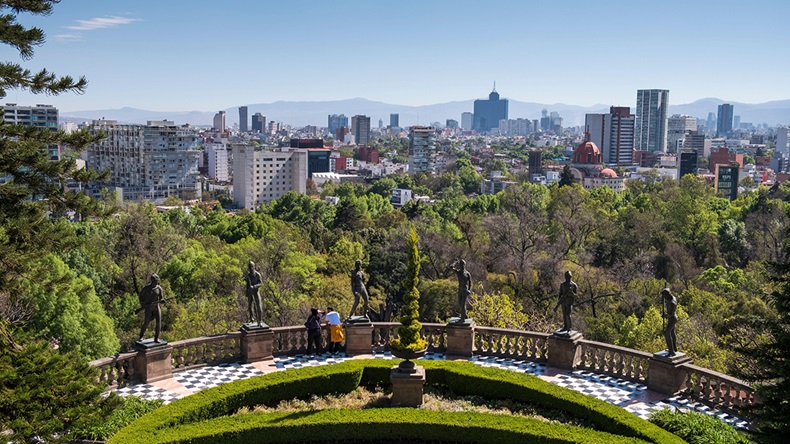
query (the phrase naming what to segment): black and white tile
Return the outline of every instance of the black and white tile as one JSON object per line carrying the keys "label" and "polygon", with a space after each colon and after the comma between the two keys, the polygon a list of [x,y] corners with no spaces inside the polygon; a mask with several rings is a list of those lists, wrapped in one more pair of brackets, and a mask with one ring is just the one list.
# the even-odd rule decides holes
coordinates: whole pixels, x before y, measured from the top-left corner
{"label": "black and white tile", "polygon": [[519,372],[526,373],[537,376],[542,375],[546,369],[546,363],[534,362],[526,360],[522,360],[511,358],[505,358],[489,356],[473,356],[470,361],[478,365],[485,367],[494,367]]}
{"label": "black and white tile", "polygon": [[206,388],[214,387],[224,383],[248,378],[264,374],[252,365],[237,362],[235,363],[222,364],[215,366],[208,366],[177,373],[173,376],[176,381],[192,392],[197,392]]}
{"label": "black and white tile", "polygon": [[116,392],[119,396],[124,397],[133,396],[148,400],[160,399],[164,401],[164,404],[167,404],[178,399],[182,398],[182,396],[164,389],[143,383],[137,383],[139,384],[128,385],[117,389]]}

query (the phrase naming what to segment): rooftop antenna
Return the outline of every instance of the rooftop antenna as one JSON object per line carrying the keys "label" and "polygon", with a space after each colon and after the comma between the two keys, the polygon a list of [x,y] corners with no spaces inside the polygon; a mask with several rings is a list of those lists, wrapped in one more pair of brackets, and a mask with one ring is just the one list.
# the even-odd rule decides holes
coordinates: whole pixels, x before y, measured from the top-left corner
{"label": "rooftop antenna", "polygon": [[495,93],[496,89],[496,81],[494,81],[493,90]]}

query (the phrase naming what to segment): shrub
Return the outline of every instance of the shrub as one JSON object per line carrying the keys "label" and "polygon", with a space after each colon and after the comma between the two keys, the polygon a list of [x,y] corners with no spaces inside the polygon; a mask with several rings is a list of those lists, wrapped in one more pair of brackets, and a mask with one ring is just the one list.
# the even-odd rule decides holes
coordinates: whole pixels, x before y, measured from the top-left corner
{"label": "shrub", "polygon": [[330,366],[307,368],[269,374],[208,389],[155,410],[129,425],[111,439],[109,443],[143,442],[147,444],[186,442],[263,442],[278,442],[390,440],[484,442],[500,443],[511,442],[604,442],[608,443],[627,442],[682,443],[680,438],[616,406],[549,383],[533,376],[497,369],[479,367],[469,362],[435,361],[420,362],[425,367],[427,384],[445,387],[456,393],[479,395],[488,399],[515,399],[562,411],[593,423],[598,431],[532,419],[479,413],[434,412],[417,409],[330,410],[293,413],[257,413],[232,415],[243,407],[262,404],[272,406],[281,400],[336,393],[347,393],[360,386],[389,385],[389,373],[393,363],[380,360],[356,360]]}
{"label": "shrub", "polygon": [[[99,440],[104,440],[115,434],[121,429],[142,416],[158,408],[163,404],[163,400],[147,400],[132,396],[125,398],[120,398],[119,406],[107,417],[102,419],[95,424],[80,430],[75,431],[74,435],[82,439]],[[113,393],[111,397],[118,396]]]}
{"label": "shrub", "polygon": [[713,417],[697,412],[681,412],[664,409],[652,412],[649,421],[683,438],[691,444],[747,444],[752,442],[732,427]]}

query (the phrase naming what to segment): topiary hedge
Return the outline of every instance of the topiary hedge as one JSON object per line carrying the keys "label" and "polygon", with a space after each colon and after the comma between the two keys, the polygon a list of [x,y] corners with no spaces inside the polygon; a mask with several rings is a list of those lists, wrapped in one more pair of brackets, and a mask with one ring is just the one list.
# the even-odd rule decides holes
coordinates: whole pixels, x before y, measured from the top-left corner
{"label": "topiary hedge", "polygon": [[262,404],[272,406],[283,400],[335,393],[349,393],[359,386],[389,385],[389,374],[394,362],[381,360],[355,360],[329,366],[315,367],[278,372],[225,384],[205,390],[162,407],[130,424],[111,439],[110,443],[143,442],[147,444],[163,443],[242,442],[306,442],[400,440],[435,442],[535,442],[568,443],[574,442],[607,443],[631,442],[682,443],[682,439],[616,406],[549,383],[533,376],[500,369],[484,368],[468,362],[436,361],[420,361],[426,372],[427,384],[445,387],[459,394],[479,395],[489,399],[513,399],[560,410],[593,423],[598,431],[562,424],[505,415],[475,413],[435,412],[417,409],[334,410],[294,413],[255,413],[234,415],[240,408]]}

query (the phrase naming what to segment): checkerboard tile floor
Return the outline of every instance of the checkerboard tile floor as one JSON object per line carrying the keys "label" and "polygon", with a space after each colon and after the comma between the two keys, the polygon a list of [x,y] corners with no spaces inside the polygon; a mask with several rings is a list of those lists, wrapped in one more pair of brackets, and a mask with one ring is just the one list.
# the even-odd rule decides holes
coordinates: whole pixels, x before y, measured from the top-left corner
{"label": "checkerboard tile floor", "polygon": [[215,366],[203,367],[174,374],[174,379],[187,389],[193,392],[197,392],[206,388],[214,387],[226,382],[244,379],[263,374],[263,373],[250,364],[237,363],[222,364]]}
{"label": "checkerboard tile floor", "polygon": [[116,392],[119,396],[124,397],[133,396],[148,400],[161,399],[167,404],[181,398],[182,396],[164,389],[143,383],[137,383],[139,384],[128,385],[117,389]]}
{"label": "checkerboard tile floor", "polygon": [[[639,399],[647,390],[645,385],[587,371],[578,370],[556,375],[551,381],[556,384],[597,398],[619,406],[646,420],[652,411],[665,408],[674,408],[686,411],[691,410],[708,414],[736,427],[747,428],[749,423],[740,418],[691,400],[680,397],[673,397],[651,403],[644,402]],[[195,369],[174,374],[174,379],[188,390],[194,393],[206,388],[213,387],[223,383],[252,377],[264,373],[250,364],[238,363],[232,363]],[[317,355],[282,356],[274,358],[275,371],[284,371],[289,369],[315,366],[330,365],[351,359],[344,353],[333,355],[325,353]],[[493,367],[539,376],[543,375],[547,368],[546,364],[510,358],[502,358],[487,356],[474,356],[468,360],[480,366]],[[148,384],[138,383],[118,388],[117,393],[121,396],[136,396],[146,399],[162,399],[167,403],[180,399],[183,395]],[[441,353],[426,353],[423,360],[444,360],[445,356]],[[389,352],[373,352],[373,357],[379,359],[397,359]]]}
{"label": "checkerboard tile floor", "polygon": [[488,356],[474,356],[469,360],[478,365],[485,367],[493,367],[531,374],[537,376],[542,375],[546,369],[545,363],[534,362],[525,360],[521,360],[510,358],[504,358]]}

